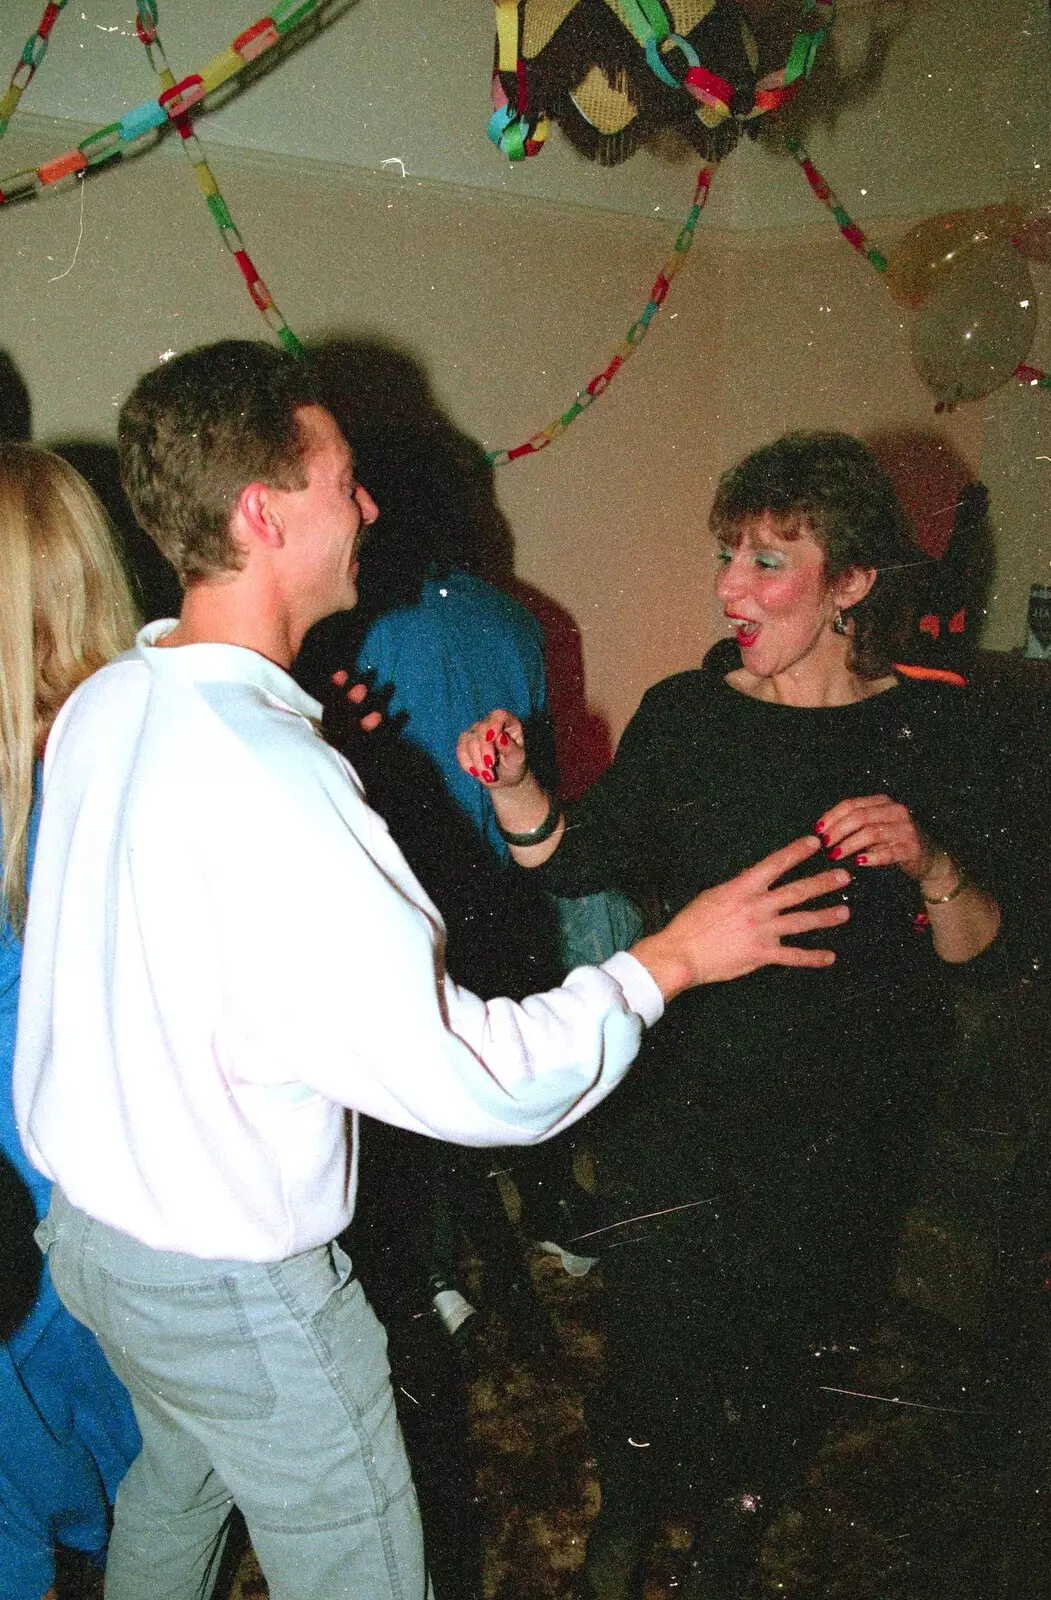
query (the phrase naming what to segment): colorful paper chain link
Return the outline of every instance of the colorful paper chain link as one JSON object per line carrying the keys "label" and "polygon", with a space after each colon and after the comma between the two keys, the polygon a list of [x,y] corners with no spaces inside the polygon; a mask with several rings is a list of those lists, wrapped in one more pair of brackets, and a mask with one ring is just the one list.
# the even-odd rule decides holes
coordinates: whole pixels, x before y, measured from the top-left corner
{"label": "colorful paper chain link", "polygon": [[47,51],[50,35],[55,23],[67,0],[49,0],[35,34],[27,40],[8,87],[0,101],[0,139],[4,135],[22,94],[32,79]]}
{"label": "colorful paper chain link", "polygon": [[[887,261],[879,251],[870,246],[862,230],[848,215],[798,140],[786,136],[785,144],[800,165],[812,190],[833,214],[844,237],[880,274],[887,271]],[[1051,389],[1051,375],[1045,374],[1042,370],[1027,363],[1020,363],[1013,374],[1017,381],[1029,387]],[[940,412],[946,409],[945,401],[939,401],[934,409]]]}
{"label": "colorful paper chain link", "polygon": [[[291,353],[300,356],[304,354],[302,345],[286,321],[248,253],[195,132],[188,112],[184,111],[171,117],[199,186],[225,245],[240,269],[252,300],[283,347]],[[138,0],[136,23],[137,32],[162,88],[159,103],[180,87],[171,71],[158,30],[158,8],[156,0]],[[255,40],[260,37],[266,24],[276,31],[274,17],[268,17],[249,32]],[[246,39],[243,34],[232,49],[245,59],[238,47]]]}
{"label": "colorful paper chain link", "polygon": [[[124,147],[185,113],[263,54],[327,1],[325,0],[280,0],[271,13],[248,28],[227,48],[199,70],[176,83],[156,100],[147,100],[128,111],[118,120],[90,134],[73,149],[36,169],[26,169],[0,181],[0,204],[32,195],[77,173],[88,170],[122,154]],[[147,3],[146,10],[152,15],[156,10]]]}
{"label": "colorful paper chain link", "polygon": [[617,348],[609,364],[577,393],[572,404],[559,418],[518,446],[487,452],[486,459],[493,466],[504,465],[545,448],[565,431],[607,388],[623,365],[634,354],[664,302],[672,280],[680,269],[692,244],[697,221],[708,199],[713,168],[707,164],[699,172],[692,205],[675,240],[674,250],[651,289],[649,300]]}
{"label": "colorful paper chain link", "polygon": [[[636,41],[644,48],[649,69],[668,87],[685,89],[698,103],[711,109],[718,123],[733,115],[734,85],[704,66],[689,40],[674,32],[663,0],[618,0],[625,20]],[[540,153],[548,132],[547,118],[530,116],[527,66],[520,53],[521,7],[518,0],[495,0],[497,35],[497,65],[492,84],[493,113],[487,128],[488,137],[513,161]],[[780,108],[795,95],[810,72],[834,19],[835,0],[805,0],[801,21],[784,67],[765,75],[756,85],[752,107],[739,115],[746,120]],[[670,70],[664,55],[671,48],[679,50],[687,66],[681,79]],[[514,74],[517,86],[513,107],[500,76]]]}
{"label": "colorful paper chain link", "polygon": [[814,164],[799,140],[786,136],[784,141],[787,148],[801,167],[813,192],[831,212],[837,223],[842,234],[856,251],[862,254],[879,273],[886,273],[887,261],[881,253],[870,245],[861,229],[848,214]]}
{"label": "colorful paper chain link", "polygon": [[[518,0],[495,0],[495,15],[497,34],[497,66],[492,79],[492,101],[494,109],[487,127],[487,136],[514,162],[540,153],[549,131],[549,121],[543,113],[533,119],[529,115],[528,77],[526,64],[520,53],[522,13]],[[514,73],[517,81],[516,105],[512,107],[501,80],[500,73]]]}

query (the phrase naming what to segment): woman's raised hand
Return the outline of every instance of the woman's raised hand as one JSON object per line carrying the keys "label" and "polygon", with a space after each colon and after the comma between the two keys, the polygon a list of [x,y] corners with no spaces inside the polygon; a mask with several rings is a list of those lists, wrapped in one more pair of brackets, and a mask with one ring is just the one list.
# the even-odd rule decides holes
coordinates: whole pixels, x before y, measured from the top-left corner
{"label": "woman's raised hand", "polygon": [[521,783],[529,772],[523,727],[518,718],[501,709],[493,709],[487,717],[471,726],[461,734],[457,744],[457,758],[462,769],[491,788],[512,788]]}
{"label": "woman's raised hand", "polygon": [[918,826],[907,808],[884,794],[844,800],[828,810],[816,824],[814,829],[831,861],[852,857],[858,867],[898,866],[917,883],[929,874],[940,852]]}

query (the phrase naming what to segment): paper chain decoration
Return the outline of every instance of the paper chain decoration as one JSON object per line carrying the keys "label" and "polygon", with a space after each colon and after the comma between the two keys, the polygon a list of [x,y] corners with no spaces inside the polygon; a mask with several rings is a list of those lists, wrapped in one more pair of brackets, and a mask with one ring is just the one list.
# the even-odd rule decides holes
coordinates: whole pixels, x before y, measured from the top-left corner
{"label": "paper chain decoration", "polygon": [[[216,223],[224,244],[240,268],[252,300],[284,348],[296,355],[303,355],[303,347],[287,323],[249,256],[193,128],[189,113],[184,111],[172,118],[207,205]],[[163,102],[164,96],[179,88],[169,66],[158,32],[158,13],[156,0],[138,0],[136,28],[150,62],[161,84],[162,94],[158,103]],[[254,37],[261,37],[261,28],[267,24],[276,32],[276,24],[271,16],[255,24]],[[235,40],[232,50],[244,57]],[[301,20],[306,13],[301,10],[294,20]]]}
{"label": "paper chain decoration", "polygon": [[516,447],[487,452],[486,459],[493,466],[504,465],[545,448],[565,431],[607,388],[623,365],[634,354],[664,302],[672,280],[681,267],[692,244],[697,222],[708,199],[713,168],[706,163],[699,172],[692,205],[675,240],[674,251],[652,287],[649,300],[617,348],[609,364],[577,393],[571,406],[560,417]]}
{"label": "paper chain decoration", "polygon": [[[199,184],[224,241],[244,276],[251,298],[284,347],[300,355],[303,349],[281,314],[248,254],[190,123],[189,114],[205,97],[232,79],[324,5],[328,0],[280,0],[269,13],[241,33],[231,45],[199,70],[176,82],[170,71],[157,32],[158,13],[156,0],[137,0],[137,31],[163,87],[159,98],[142,102],[115,121],[85,137],[75,148],[35,169],[27,169],[0,181],[0,205],[43,192],[47,188],[119,157],[139,139],[170,122],[182,138]],[[0,138],[19,98],[45,53],[48,37],[65,2],[48,4],[36,35],[27,44],[11,85],[0,105]]]}
{"label": "paper chain decoration", "polygon": [[[755,86],[753,106],[746,112],[733,113],[734,85],[704,66],[689,40],[674,32],[663,0],[619,0],[619,11],[642,50],[651,72],[667,87],[682,89],[712,112],[717,123],[737,114],[743,121],[779,108],[795,95],[812,70],[818,52],[834,19],[834,0],[805,0],[801,20],[784,67],[765,75]],[[548,119],[542,111],[530,115],[527,64],[521,53],[522,8],[519,0],[494,0],[497,32],[497,65],[492,82],[493,113],[487,128],[488,137],[513,161],[539,154],[548,135]],[[674,47],[686,63],[681,79],[669,68],[667,52]],[[499,74],[515,75],[516,89],[513,106]]]}
{"label": "paper chain decoration", "polygon": [[[800,165],[812,190],[833,214],[844,237],[880,273],[887,272],[887,261],[879,251],[870,247],[861,229],[849,216],[839,202],[799,141],[793,138],[785,137],[785,144]],[[1014,376],[1018,382],[1036,388],[1051,389],[1051,377],[1038,368],[1023,362],[1016,368]],[[934,408],[938,413],[946,409],[945,401],[939,401]]]}
{"label": "paper chain decoration", "polygon": [[46,53],[50,35],[59,14],[68,0],[50,0],[46,7],[36,33],[27,40],[7,90],[0,101],[0,138],[2,138],[23,92],[30,82]]}

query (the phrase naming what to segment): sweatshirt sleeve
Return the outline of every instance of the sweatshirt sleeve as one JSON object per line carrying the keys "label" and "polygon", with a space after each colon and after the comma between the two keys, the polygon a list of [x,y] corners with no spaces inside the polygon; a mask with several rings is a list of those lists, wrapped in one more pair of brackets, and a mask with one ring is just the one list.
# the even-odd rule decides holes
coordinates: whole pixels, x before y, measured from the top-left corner
{"label": "sweatshirt sleeve", "polygon": [[444,971],[444,926],[379,818],[342,779],[327,787],[303,783],[293,826],[280,830],[284,846],[269,875],[251,872],[260,847],[247,826],[235,855],[224,857],[215,899],[216,914],[228,918],[222,967],[231,972],[223,1054],[255,1082],[298,1082],[341,1104],[414,1131],[467,1144],[527,1143],[543,1138],[582,1116],[617,1085],[635,1057],[644,1027],[658,1019],[664,1005],[650,973],[629,955],[619,955],[600,968],[577,968],[560,987],[517,1003],[501,998],[485,1000],[454,984]]}

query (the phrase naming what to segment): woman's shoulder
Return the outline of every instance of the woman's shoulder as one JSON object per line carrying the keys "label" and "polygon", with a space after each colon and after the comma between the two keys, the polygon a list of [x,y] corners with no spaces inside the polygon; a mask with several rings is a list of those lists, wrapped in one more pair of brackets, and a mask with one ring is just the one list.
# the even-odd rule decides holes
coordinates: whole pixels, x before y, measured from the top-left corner
{"label": "woman's shoulder", "polygon": [[910,715],[922,721],[931,731],[944,733],[947,738],[965,733],[972,738],[975,724],[982,714],[981,702],[962,675],[955,673],[939,673],[935,676],[926,669],[921,676],[914,669],[896,664],[893,670],[898,680],[894,698],[898,707],[907,708]]}
{"label": "woman's shoulder", "polygon": [[684,670],[666,677],[647,689],[640,704],[638,715],[658,719],[681,716],[686,713],[697,715],[711,703],[713,696],[713,678],[703,666]]}

